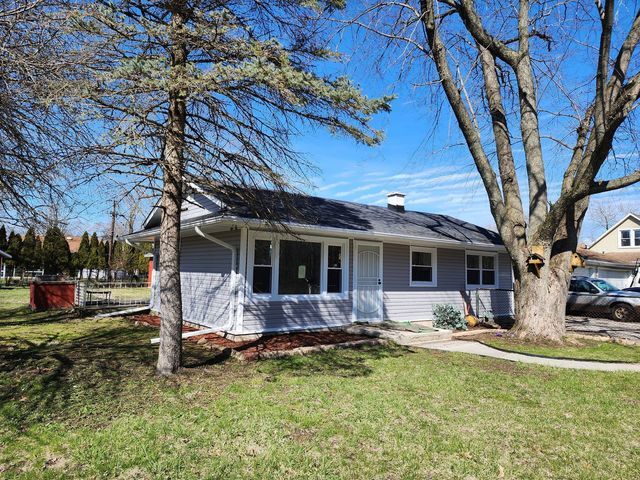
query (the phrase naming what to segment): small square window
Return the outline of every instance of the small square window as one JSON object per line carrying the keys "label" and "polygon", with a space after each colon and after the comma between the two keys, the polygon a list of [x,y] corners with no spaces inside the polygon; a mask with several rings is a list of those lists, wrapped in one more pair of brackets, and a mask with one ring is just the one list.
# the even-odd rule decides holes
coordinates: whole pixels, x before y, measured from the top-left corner
{"label": "small square window", "polygon": [[494,287],[496,284],[496,259],[495,255],[467,254],[467,268],[466,273],[467,281],[467,285],[472,286],[479,286]]}
{"label": "small square window", "polygon": [[472,269],[479,269],[480,267],[480,257],[477,255],[467,255],[467,268]]}
{"label": "small square window", "polygon": [[413,266],[412,269],[412,282],[432,282],[432,267],[421,267]]}
{"label": "small square window", "polygon": [[491,270],[483,270],[482,273],[482,284],[485,285],[494,285],[495,283],[495,271]]}
{"label": "small square window", "polygon": [[479,285],[480,283],[480,270],[474,269],[471,269],[467,270],[467,284],[472,285]]}
{"label": "small square window", "polygon": [[410,267],[410,282],[415,286],[435,286],[435,269],[436,249],[415,249],[411,248]]}

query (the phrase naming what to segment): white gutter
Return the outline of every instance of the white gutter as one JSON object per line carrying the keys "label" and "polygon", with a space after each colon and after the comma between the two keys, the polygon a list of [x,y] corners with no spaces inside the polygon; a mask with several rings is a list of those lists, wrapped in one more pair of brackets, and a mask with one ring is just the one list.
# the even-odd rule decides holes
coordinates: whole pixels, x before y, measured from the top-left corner
{"label": "white gutter", "polygon": [[232,254],[230,280],[230,285],[229,292],[230,290],[229,307],[229,318],[227,325],[217,330],[229,330],[233,329],[235,321],[235,308],[234,310],[236,293],[236,250],[233,246],[202,231],[199,226],[195,226],[195,232],[200,236],[211,242],[230,250]]}
{"label": "white gutter", "polygon": [[137,244],[130,241],[129,239],[125,238],[124,240],[126,244],[137,250],[146,254],[147,252],[141,247]]}

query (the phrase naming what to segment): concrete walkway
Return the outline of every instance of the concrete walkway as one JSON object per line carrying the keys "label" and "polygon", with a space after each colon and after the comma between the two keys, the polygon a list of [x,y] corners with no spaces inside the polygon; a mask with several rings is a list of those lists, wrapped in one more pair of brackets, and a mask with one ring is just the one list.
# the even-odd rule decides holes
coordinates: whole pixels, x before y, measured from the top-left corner
{"label": "concrete walkway", "polygon": [[413,343],[412,346],[422,348],[446,351],[451,352],[459,352],[501,359],[510,361],[534,364],[560,368],[576,369],[600,371],[613,371],[640,372],[640,364],[622,363],[613,363],[579,360],[571,360],[548,358],[534,356],[515,353],[505,352],[474,341],[466,341],[448,340],[450,341],[435,342]]}

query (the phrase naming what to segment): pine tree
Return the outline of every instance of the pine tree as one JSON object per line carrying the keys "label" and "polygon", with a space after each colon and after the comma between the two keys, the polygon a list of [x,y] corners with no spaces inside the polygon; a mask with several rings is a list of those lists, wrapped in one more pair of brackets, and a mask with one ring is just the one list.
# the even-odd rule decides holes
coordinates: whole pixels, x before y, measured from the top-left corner
{"label": "pine tree", "polygon": [[12,259],[7,261],[7,264],[15,269],[16,268],[22,267],[21,258],[20,254],[22,245],[22,239],[21,235],[11,231],[8,240],[7,251],[12,257]]}
{"label": "pine tree", "polygon": [[40,237],[38,237],[40,236],[36,237],[35,256],[36,263],[34,268],[38,270],[42,269],[43,267],[43,250],[42,241]]}
{"label": "pine tree", "polygon": [[40,263],[40,259],[38,256],[39,252],[37,247],[38,241],[34,227],[30,227],[27,231],[23,239],[20,253],[22,265],[26,270],[34,270],[38,268]]}
{"label": "pine tree", "polygon": [[99,270],[103,270],[107,267],[108,249],[106,243],[102,240],[101,239],[98,245],[98,266]]}
{"label": "pine tree", "polygon": [[102,126],[109,132],[107,171],[132,173],[138,178],[157,180],[162,186],[161,206],[164,212],[161,228],[160,279],[163,310],[157,370],[162,374],[175,373],[181,364],[182,308],[179,265],[180,223],[184,179],[196,178],[215,193],[235,183],[234,192],[244,194],[247,206],[259,207],[253,191],[236,187],[261,185],[284,191],[290,188],[288,180],[309,168],[291,146],[291,136],[303,125],[322,126],[368,145],[379,143],[382,133],[369,127],[370,116],[389,109],[389,98],[369,99],[348,78],[332,76],[318,64],[339,60],[339,55],[326,47],[331,40],[326,28],[327,11],[345,6],[342,0],[309,1],[285,0],[274,2],[243,0],[236,2],[169,0],[165,2],[115,0],[108,2],[82,2],[74,7],[80,53],[93,77],[65,89],[67,96],[77,96],[88,106],[94,105]]}
{"label": "pine tree", "polygon": [[68,243],[63,233],[59,227],[54,226],[49,228],[45,235],[43,245],[43,260],[45,273],[52,275],[65,273],[70,271],[70,252]]}
{"label": "pine tree", "polygon": [[78,250],[74,256],[74,263],[75,267],[80,273],[80,277],[82,278],[84,270],[91,268],[90,265],[91,247],[90,240],[87,230],[82,235],[80,244]]}
{"label": "pine tree", "polygon": [[5,226],[1,224],[0,229],[0,250],[5,251],[7,250],[8,242]]}
{"label": "pine tree", "polygon": [[96,233],[94,232],[91,237],[90,242],[88,261],[89,274],[89,278],[91,278],[93,271],[100,269],[100,262],[99,241]]}

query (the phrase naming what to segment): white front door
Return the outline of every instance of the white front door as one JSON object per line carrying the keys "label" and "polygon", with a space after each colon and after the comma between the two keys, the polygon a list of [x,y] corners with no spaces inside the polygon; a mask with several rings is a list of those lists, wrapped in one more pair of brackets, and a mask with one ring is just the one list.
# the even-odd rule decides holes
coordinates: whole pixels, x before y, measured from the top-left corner
{"label": "white front door", "polygon": [[357,321],[383,321],[383,297],[382,274],[382,244],[366,243],[356,243],[355,289],[354,304],[355,316]]}

